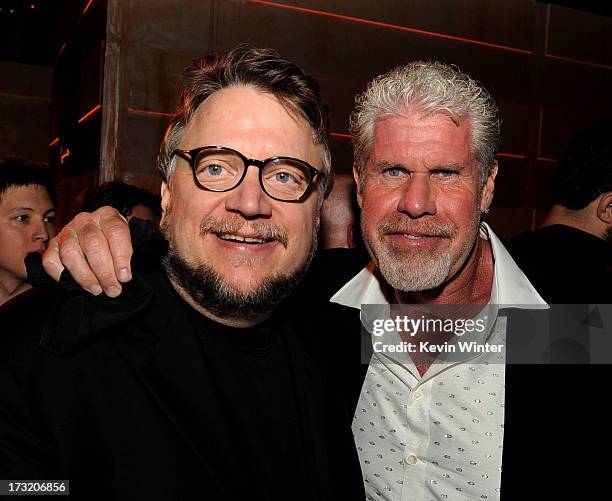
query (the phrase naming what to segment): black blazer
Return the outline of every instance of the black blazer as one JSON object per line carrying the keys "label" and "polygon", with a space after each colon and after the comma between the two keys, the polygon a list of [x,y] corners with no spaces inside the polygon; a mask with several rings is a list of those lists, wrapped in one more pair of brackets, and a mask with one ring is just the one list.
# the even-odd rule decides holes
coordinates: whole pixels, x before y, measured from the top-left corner
{"label": "black blazer", "polygon": [[[223,412],[210,406],[214,400],[213,385],[198,354],[200,349],[184,311],[172,296],[164,276],[158,272],[133,282],[119,300],[97,299],[79,292],[56,308],[57,298],[67,296],[63,289],[53,285],[32,289],[4,308],[0,317],[0,479],[70,479],[72,499],[163,500],[194,499],[219,500],[272,499],[257,495],[257,482],[242,458],[223,454],[223,444],[237,440],[222,424]],[[334,410],[340,403],[324,388],[319,361],[311,358],[298,336],[287,323],[285,337],[295,357],[292,364],[304,423],[307,478],[287,498],[308,500],[363,499],[363,488],[350,428],[350,417],[342,410]],[[173,308],[158,307],[172,303]]]}

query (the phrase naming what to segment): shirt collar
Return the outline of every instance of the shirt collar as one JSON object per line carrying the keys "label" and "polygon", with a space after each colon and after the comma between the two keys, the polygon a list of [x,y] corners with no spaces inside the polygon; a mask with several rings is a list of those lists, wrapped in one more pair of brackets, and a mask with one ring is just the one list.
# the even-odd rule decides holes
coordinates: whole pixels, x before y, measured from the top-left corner
{"label": "shirt collar", "polygon": [[[548,308],[548,306],[512,258],[500,240],[486,223],[481,222],[481,236],[490,241],[494,260],[494,277],[490,304],[537,309]],[[360,309],[362,304],[388,304],[391,296],[390,288],[378,272],[375,263],[371,262],[338,291],[329,301],[345,306]]]}

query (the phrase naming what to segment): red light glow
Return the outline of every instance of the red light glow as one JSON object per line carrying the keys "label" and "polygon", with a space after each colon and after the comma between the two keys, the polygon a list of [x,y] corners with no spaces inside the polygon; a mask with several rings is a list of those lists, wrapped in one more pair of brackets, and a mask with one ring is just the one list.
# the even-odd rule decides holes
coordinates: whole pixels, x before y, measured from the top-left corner
{"label": "red light glow", "polygon": [[331,132],[329,136],[336,137],[350,140],[351,138],[352,140],[352,135],[348,134]]}
{"label": "red light glow", "polygon": [[499,152],[497,155],[499,157],[508,158],[521,159],[521,160],[526,158],[526,156],[522,154],[515,154]]}
{"label": "red light glow", "polygon": [[89,0],[84,9],[82,13],[82,15],[85,15],[87,11],[88,11],[91,6],[93,2],[93,0]]}
{"label": "red light glow", "polygon": [[64,42],[61,46],[58,52],[57,57],[58,59],[67,47],[67,42]]}
{"label": "red light glow", "polygon": [[71,156],[71,153],[69,149],[68,148],[61,154],[60,159],[60,163],[63,164],[67,158]]}
{"label": "red light glow", "polygon": [[128,112],[131,113],[139,115],[147,116],[164,117],[173,117],[172,113],[161,112],[146,110],[132,108],[128,108]]}
{"label": "red light glow", "polygon": [[81,124],[82,123],[93,115],[97,113],[102,107],[99,103],[91,110],[85,114],[79,119],[78,118],[78,123]]}

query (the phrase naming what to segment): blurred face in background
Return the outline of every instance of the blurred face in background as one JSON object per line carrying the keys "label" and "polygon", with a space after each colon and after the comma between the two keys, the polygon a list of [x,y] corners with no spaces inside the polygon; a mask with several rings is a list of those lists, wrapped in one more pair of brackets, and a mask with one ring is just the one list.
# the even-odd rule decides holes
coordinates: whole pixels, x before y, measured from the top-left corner
{"label": "blurred face in background", "polygon": [[24,261],[25,256],[29,253],[36,252],[42,253],[46,249],[49,239],[56,235],[55,220],[55,207],[45,187],[38,185],[10,186],[0,197],[0,283],[8,290],[17,288],[22,283],[26,281],[26,271]]}
{"label": "blurred face in background", "polygon": [[157,218],[153,210],[149,207],[143,204],[136,204],[133,208],[129,215],[127,217],[128,222],[133,218],[138,218],[142,220],[149,221],[157,223]]}

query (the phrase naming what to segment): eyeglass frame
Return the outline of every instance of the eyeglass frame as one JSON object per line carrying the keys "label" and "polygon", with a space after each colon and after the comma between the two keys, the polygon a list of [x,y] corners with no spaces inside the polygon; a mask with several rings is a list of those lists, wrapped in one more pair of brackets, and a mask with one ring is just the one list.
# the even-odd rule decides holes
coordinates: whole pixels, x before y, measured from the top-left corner
{"label": "eyeglass frame", "polygon": [[[253,159],[248,158],[238,151],[228,147],[220,146],[204,146],[188,150],[178,149],[173,150],[172,155],[177,156],[188,162],[191,168],[194,181],[197,187],[203,190],[217,193],[228,192],[238,187],[243,181],[246,176],[249,167],[252,165],[259,169],[259,180],[262,190],[268,197],[281,202],[295,203],[303,201],[310,194],[316,175],[320,179],[326,174],[303,160],[292,157],[284,156],[273,156],[263,160]],[[206,149],[215,149],[230,152],[235,154],[244,162],[244,170],[241,177],[235,185],[230,188],[224,189],[214,189],[203,186],[197,178],[196,171],[196,160],[199,153]],[[262,168],[268,163],[277,160],[290,160],[302,164],[308,168],[311,176],[305,191],[299,198],[286,200],[272,196],[266,189],[263,180],[263,172]]]}

